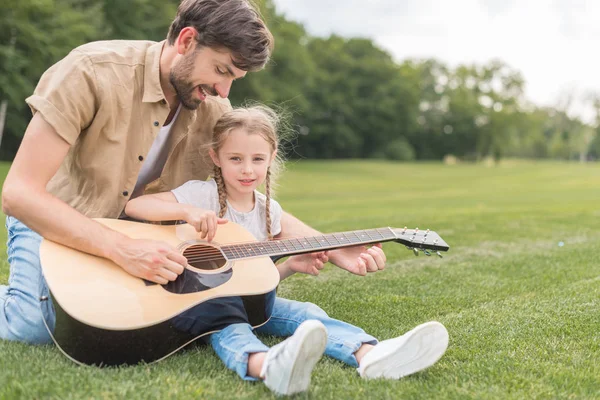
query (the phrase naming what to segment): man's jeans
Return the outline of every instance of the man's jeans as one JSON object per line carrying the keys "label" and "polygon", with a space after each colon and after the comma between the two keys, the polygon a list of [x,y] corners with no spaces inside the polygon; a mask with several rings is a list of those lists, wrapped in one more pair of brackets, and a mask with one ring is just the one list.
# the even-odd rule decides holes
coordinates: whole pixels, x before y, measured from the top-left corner
{"label": "man's jeans", "polygon": [[330,318],[322,309],[311,303],[299,302],[276,297],[272,314],[268,322],[252,331],[250,324],[241,323],[230,325],[216,333],[210,335],[209,340],[215,351],[228,368],[238,373],[239,376],[246,380],[256,380],[254,378],[247,376],[247,369],[248,357],[250,353],[265,352],[269,350],[254,334],[254,332],[275,336],[291,336],[302,322],[309,320],[320,320],[327,329],[328,337],[325,354],[355,367],[359,367],[354,354],[363,344],[376,344],[377,340],[359,328],[344,322]]}
{"label": "man's jeans", "polygon": [[[35,344],[51,343],[52,341],[45,324],[44,319],[48,322],[48,327],[53,330],[55,322],[55,314],[49,295],[48,288],[42,274],[39,256],[39,249],[42,238],[14,217],[7,216],[6,221],[6,227],[8,235],[7,249],[10,272],[8,286],[0,286],[0,339],[20,341]],[[40,298],[48,298],[42,302]]]}

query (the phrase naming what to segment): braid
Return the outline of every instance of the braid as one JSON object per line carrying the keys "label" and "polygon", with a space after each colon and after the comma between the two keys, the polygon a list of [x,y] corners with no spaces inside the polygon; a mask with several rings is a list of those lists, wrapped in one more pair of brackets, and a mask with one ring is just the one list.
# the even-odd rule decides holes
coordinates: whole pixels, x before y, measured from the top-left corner
{"label": "braid", "polygon": [[271,231],[271,225],[270,204],[271,194],[270,181],[270,177],[271,173],[270,166],[267,170],[265,185],[265,189],[266,201],[265,205],[266,211],[266,224],[267,234],[268,240],[272,240],[273,238]]}
{"label": "braid", "polygon": [[227,205],[226,198],[227,198],[226,189],[223,179],[222,175],[221,168],[215,165],[214,168],[214,173],[213,173],[215,181],[217,185],[219,200],[220,209],[219,214],[219,218],[223,218],[227,209]]}

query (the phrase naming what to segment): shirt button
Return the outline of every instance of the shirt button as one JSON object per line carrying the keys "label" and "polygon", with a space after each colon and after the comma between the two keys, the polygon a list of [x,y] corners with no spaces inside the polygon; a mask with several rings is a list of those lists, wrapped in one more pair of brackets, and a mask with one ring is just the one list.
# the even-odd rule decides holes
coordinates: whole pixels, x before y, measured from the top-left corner
{"label": "shirt button", "polygon": [[165,104],[167,103],[165,99],[164,99],[159,102],[163,105],[167,105]]}
{"label": "shirt button", "polygon": [[158,121],[154,121],[154,126],[157,127],[159,126],[159,122]]}
{"label": "shirt button", "polygon": [[139,155],[138,158],[139,161],[143,161],[144,157],[141,155]]}
{"label": "shirt button", "polygon": [[128,191],[123,191],[122,194],[124,196],[128,196]]}

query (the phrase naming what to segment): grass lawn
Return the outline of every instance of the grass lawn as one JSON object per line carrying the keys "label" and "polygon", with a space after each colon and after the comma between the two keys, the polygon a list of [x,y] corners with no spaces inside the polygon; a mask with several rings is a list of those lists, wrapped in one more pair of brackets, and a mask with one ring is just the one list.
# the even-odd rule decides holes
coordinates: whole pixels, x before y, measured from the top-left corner
{"label": "grass lawn", "polygon": [[[537,398],[600,398],[600,180],[600,165],[588,164],[508,162],[490,168],[480,165],[405,164],[345,162],[290,162],[277,195],[284,208],[311,225],[326,232],[386,226],[435,229],[452,247],[445,258],[414,256],[401,245],[384,244],[389,263],[385,271],[363,277],[354,276],[329,265],[319,277],[295,276],[280,284],[279,296],[317,303],[332,316],[363,327],[366,331],[382,339],[396,336],[427,320],[439,320],[449,329],[450,343],[447,353],[433,368],[398,381],[362,381],[353,369],[324,356],[315,369],[310,391],[298,398],[333,399],[379,399],[485,398],[510,399]],[[180,353],[156,365],[101,369],[74,365],[53,346],[31,346],[0,341],[0,398],[125,398],[129,399],[174,398],[260,399],[273,397],[263,385],[241,381],[233,372],[226,370],[210,348],[201,347]],[[0,267],[0,282],[7,282],[9,268],[3,255]],[[2,230],[0,240],[5,255],[6,231]],[[8,165],[1,165],[0,177],[5,175]],[[277,343],[276,338],[264,338],[267,344]]]}

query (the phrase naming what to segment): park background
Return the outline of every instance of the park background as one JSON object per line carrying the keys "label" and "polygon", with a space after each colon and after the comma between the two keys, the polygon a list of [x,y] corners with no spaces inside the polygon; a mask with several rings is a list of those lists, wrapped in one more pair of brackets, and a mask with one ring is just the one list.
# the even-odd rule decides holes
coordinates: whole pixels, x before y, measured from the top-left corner
{"label": "park background", "polygon": [[[280,285],[280,296],[317,303],[334,317],[348,321],[381,338],[396,336],[420,323],[435,319],[445,324],[450,332],[450,347],[442,360],[429,370],[396,382],[360,380],[352,369],[326,358],[317,365],[308,398],[600,398],[599,269],[599,169],[595,161],[600,155],[599,117],[600,101],[592,90],[579,99],[567,92],[552,105],[535,104],[527,98],[527,83],[519,69],[497,58],[484,63],[449,64],[437,58],[398,60],[368,37],[310,34],[303,24],[286,15],[270,0],[258,2],[277,43],[272,61],[264,71],[250,74],[233,85],[230,98],[235,106],[252,99],[287,109],[295,136],[286,147],[288,162],[276,196],[284,208],[314,227],[327,232],[384,226],[429,228],[439,233],[452,247],[444,259],[414,255],[399,245],[385,244],[389,262],[385,271],[358,278],[329,265],[319,277],[295,276]],[[177,8],[177,0],[4,0],[0,6],[0,84],[1,180],[5,176],[31,116],[25,101],[44,71],[78,45],[94,40],[117,39],[163,40]],[[210,349],[199,347],[175,356],[157,365],[102,369],[75,366],[52,346],[36,347],[0,341],[0,398],[262,398],[271,396],[263,386],[245,383],[225,369]],[[585,119],[571,111],[574,101],[586,102],[590,111]],[[8,264],[4,257],[0,266],[0,283],[8,280]],[[277,339],[265,338],[272,345]]]}

